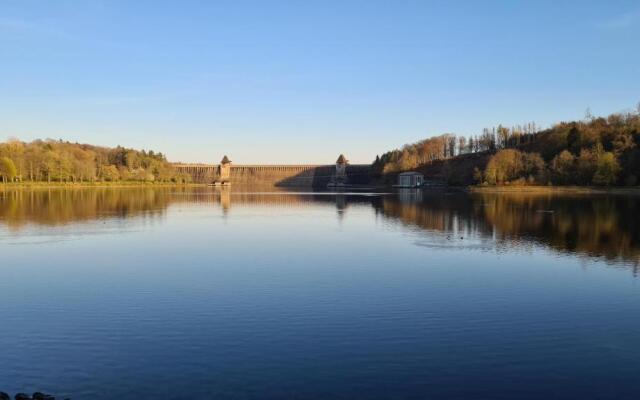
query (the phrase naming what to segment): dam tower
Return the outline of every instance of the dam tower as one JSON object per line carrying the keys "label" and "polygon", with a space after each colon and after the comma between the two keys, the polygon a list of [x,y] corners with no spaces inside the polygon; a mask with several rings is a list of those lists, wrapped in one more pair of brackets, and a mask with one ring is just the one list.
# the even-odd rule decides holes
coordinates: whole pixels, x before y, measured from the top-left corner
{"label": "dam tower", "polygon": [[341,153],[336,162],[336,181],[341,182],[345,182],[347,177],[346,169],[348,162],[347,158],[342,154]]}
{"label": "dam tower", "polygon": [[231,162],[228,157],[224,155],[223,159],[222,159],[218,168],[219,170],[218,178],[216,183],[223,184],[221,185],[226,185],[230,184],[231,176]]}

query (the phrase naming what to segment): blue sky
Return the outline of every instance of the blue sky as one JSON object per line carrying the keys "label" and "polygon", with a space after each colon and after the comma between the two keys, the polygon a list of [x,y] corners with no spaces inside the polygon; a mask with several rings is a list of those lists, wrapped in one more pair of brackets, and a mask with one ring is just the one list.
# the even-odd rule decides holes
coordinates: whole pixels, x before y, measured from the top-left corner
{"label": "blue sky", "polygon": [[21,139],[52,138],[96,144],[160,150],[173,161],[216,162],[225,154],[239,163],[328,163],[344,152],[352,162],[369,162],[378,154],[403,144],[445,132],[469,135],[499,123],[509,125],[534,121],[541,125],[583,117],[588,106],[595,115],[632,109],[640,100],[640,3],[636,1],[265,1],[58,1],[0,0],[0,139],[15,137]]}

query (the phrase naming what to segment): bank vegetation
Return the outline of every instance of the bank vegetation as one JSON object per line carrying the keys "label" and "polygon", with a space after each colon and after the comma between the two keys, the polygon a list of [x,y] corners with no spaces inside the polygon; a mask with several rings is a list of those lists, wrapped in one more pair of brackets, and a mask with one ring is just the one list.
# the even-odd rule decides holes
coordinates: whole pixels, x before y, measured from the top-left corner
{"label": "bank vegetation", "polygon": [[613,114],[606,117],[594,117],[588,114],[584,120],[559,123],[547,129],[537,129],[534,123],[508,128],[501,125],[490,129],[484,129],[481,135],[467,137],[445,134],[405,146],[401,149],[391,151],[377,157],[373,164],[375,173],[383,177],[410,170],[420,170],[428,176],[444,180],[451,184],[514,185],[562,185],[631,186],[638,185],[640,177],[640,105],[637,111]]}
{"label": "bank vegetation", "polygon": [[52,140],[38,140],[28,143],[15,139],[0,144],[0,177],[3,183],[9,183],[86,184],[106,183],[113,184],[140,183],[188,183],[191,179],[189,175],[178,172],[161,152],[128,149],[120,146],[112,148]]}

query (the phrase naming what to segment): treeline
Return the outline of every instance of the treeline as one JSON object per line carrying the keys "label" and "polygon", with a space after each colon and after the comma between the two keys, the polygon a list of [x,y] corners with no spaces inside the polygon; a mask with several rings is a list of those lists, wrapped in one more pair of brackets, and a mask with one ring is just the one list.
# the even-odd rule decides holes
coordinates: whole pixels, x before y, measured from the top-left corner
{"label": "treeline", "polygon": [[190,175],[180,173],[168,162],[163,154],[143,150],[139,151],[122,147],[110,148],[52,140],[38,140],[28,143],[13,139],[0,144],[0,174],[3,182],[112,182],[125,181],[148,182],[170,182],[181,183],[190,181]]}
{"label": "treeline", "polygon": [[404,171],[416,168],[434,161],[443,160],[461,155],[484,152],[516,147],[533,142],[538,134],[536,124],[532,122],[525,125],[520,125],[509,128],[500,125],[493,128],[485,128],[480,135],[472,135],[468,137],[448,133],[433,137],[414,143],[404,145],[402,149],[393,150],[376,157],[373,163],[374,169],[382,174]]}
{"label": "treeline", "polygon": [[[595,118],[589,115],[584,120],[559,123],[548,129],[536,130],[534,123],[523,127],[485,129],[481,135],[468,138],[447,134],[404,146],[402,150],[396,150],[377,157],[374,166],[379,173],[384,174],[426,167],[432,162],[438,160],[448,160],[465,154],[480,153],[492,155],[486,165],[476,166],[473,172],[473,178],[476,184],[499,185],[503,184],[568,185],[637,185],[640,177],[640,106],[638,111],[613,114],[607,117]],[[469,163],[451,163],[469,168]]]}

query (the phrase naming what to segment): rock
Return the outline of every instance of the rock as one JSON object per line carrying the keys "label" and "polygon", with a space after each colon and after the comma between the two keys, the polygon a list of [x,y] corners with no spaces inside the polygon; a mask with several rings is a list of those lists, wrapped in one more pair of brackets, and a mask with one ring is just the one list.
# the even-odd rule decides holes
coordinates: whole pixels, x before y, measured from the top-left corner
{"label": "rock", "polygon": [[14,399],[17,400],[32,400],[32,398],[28,395],[24,393],[19,393],[14,396]]}
{"label": "rock", "polygon": [[0,392],[0,400],[11,400],[10,396],[6,393],[4,392]]}

